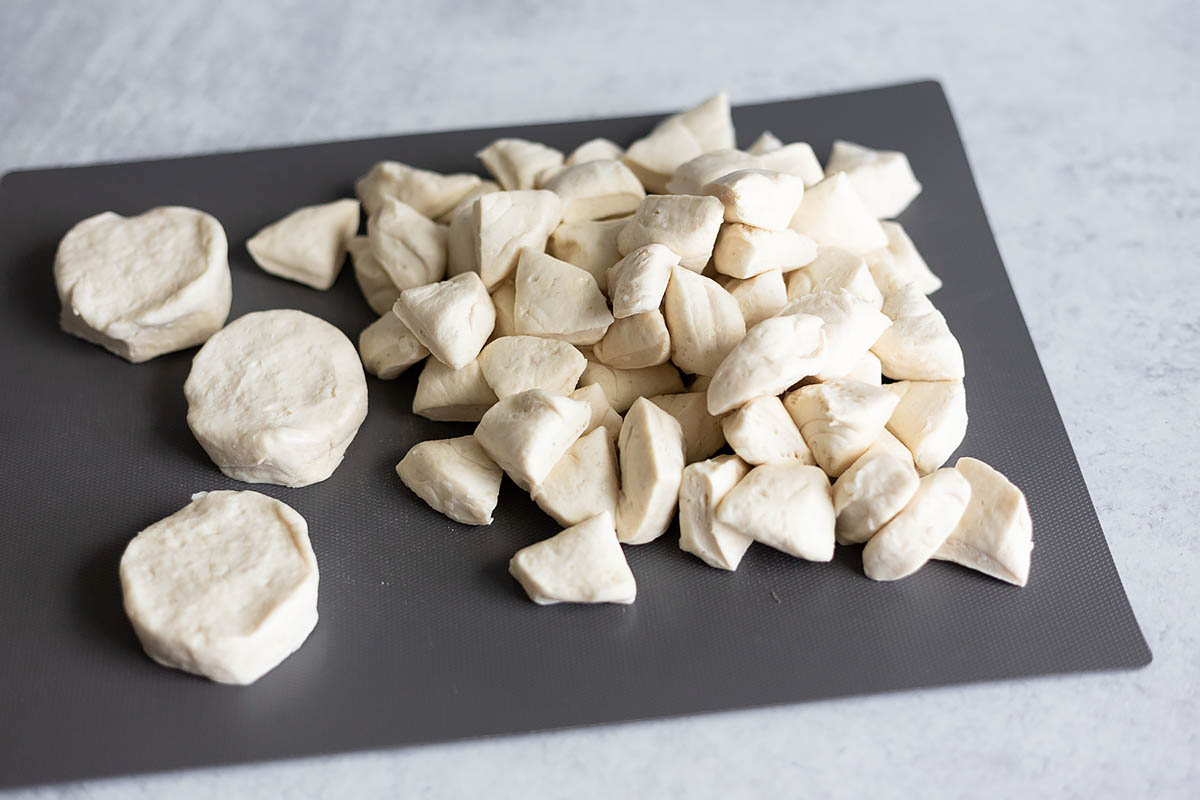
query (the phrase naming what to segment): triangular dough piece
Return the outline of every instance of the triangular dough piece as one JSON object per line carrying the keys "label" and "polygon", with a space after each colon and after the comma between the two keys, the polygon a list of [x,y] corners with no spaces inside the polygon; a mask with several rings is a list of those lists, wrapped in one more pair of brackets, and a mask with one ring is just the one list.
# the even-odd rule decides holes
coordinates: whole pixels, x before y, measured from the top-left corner
{"label": "triangular dough piece", "polygon": [[501,399],[483,415],[475,432],[476,439],[488,454],[519,487],[527,491],[544,481],[554,466],[589,425],[592,410],[586,403],[550,394],[540,389],[533,389]]}
{"label": "triangular dough piece", "polygon": [[495,323],[495,312],[491,297],[476,273],[465,273],[441,282],[408,289],[403,292],[393,307],[393,311],[435,358],[456,369],[461,368],[476,358],[491,334]]}
{"label": "triangular dough piece", "polygon": [[624,414],[639,397],[644,397],[682,392],[684,387],[678,370],[671,363],[640,369],[622,369],[610,367],[590,359],[588,365],[580,379],[581,385],[597,384],[601,386],[613,409],[619,414]]}
{"label": "triangular dough piece", "polygon": [[716,519],[740,533],[781,551],[807,560],[824,562],[832,559],[835,544],[834,531],[835,517],[828,478],[819,468],[796,463],[763,464],[754,468],[724,497],[717,509]]}
{"label": "triangular dough piece", "polygon": [[822,291],[835,292],[842,288],[870,304],[873,309],[880,310],[884,298],[869,269],[864,257],[836,247],[819,247],[816,259],[801,269],[789,273],[787,279],[787,299],[792,300],[804,295]]}
{"label": "triangular dough piece", "polygon": [[973,458],[963,457],[956,462],[955,469],[965,477],[971,486],[971,498],[960,521],[933,557],[942,560],[948,560],[1019,586],[1027,584],[1032,548],[1032,522],[1024,494],[1003,475],[988,465]]}
{"label": "triangular dough piece", "polygon": [[609,402],[602,387],[598,384],[589,384],[579,387],[568,395],[569,399],[585,402],[589,405],[591,417],[584,435],[586,435],[598,428],[604,428],[612,441],[616,442],[622,423],[622,418],[613,408]]}
{"label": "triangular dough piece", "polygon": [[551,394],[566,395],[574,390],[588,362],[574,346],[564,342],[538,337],[517,335],[496,339],[484,347],[479,356],[479,362],[485,378],[500,399],[534,388],[543,389]]}
{"label": "triangular dough piece", "polygon": [[645,195],[643,187],[636,175],[625,165],[618,161],[597,160],[565,168],[546,181],[545,188],[558,194],[565,202],[563,221],[567,223],[629,215],[636,211]]}
{"label": "triangular dough piece", "polygon": [[660,309],[673,268],[679,264],[679,257],[665,245],[653,243],[633,250],[610,268],[607,273],[608,292],[612,300],[612,314],[617,319]]}
{"label": "triangular dough piece", "polygon": [[721,420],[723,434],[736,454],[751,465],[794,462],[815,466],[812,454],[791,417],[778,397],[772,395],[753,399],[736,411]]}
{"label": "triangular dough piece", "polygon": [[531,497],[540,508],[562,525],[574,525],[603,512],[615,516],[620,486],[615,441],[603,427],[598,427],[575,441],[542,482],[531,489]]}
{"label": "triangular dough piece", "polygon": [[849,142],[839,140],[834,142],[829,160],[825,171],[828,176],[842,171],[847,175],[870,211],[877,219],[890,219],[898,216],[921,191],[921,185],[917,180],[905,155],[901,152],[876,150]]}
{"label": "triangular dough piece", "polygon": [[680,165],[702,154],[705,150],[689,127],[675,117],[663,121],[647,136],[633,142],[625,152],[622,160],[637,176],[647,191],[660,193],[668,190],[668,181]]}
{"label": "triangular dough piece", "polygon": [[688,465],[683,472],[679,501],[680,549],[693,554],[715,568],[732,571],[736,569],[753,540],[715,519],[716,508],[731,489],[743,478],[751,467],[735,455],[728,455]]}
{"label": "triangular dough piece", "polygon": [[514,312],[517,329],[522,334],[560,339],[578,345],[591,345],[601,340],[613,320],[605,298],[592,275],[577,267],[533,249],[521,251],[515,282],[516,291]]}
{"label": "triangular dough piece", "polygon": [[427,359],[419,377],[413,400],[413,413],[431,420],[459,422],[478,422],[486,411],[497,402],[497,397],[485,380],[477,360],[471,362],[456,371],[436,359]]}
{"label": "triangular dough piece", "polygon": [[950,330],[945,318],[914,284],[909,284],[885,298],[882,310],[894,323],[879,336],[871,349],[880,358],[883,374],[895,380],[937,381],[962,379],[965,374],[963,354],[960,345]]}
{"label": "triangular dough piece", "polygon": [[593,357],[604,364],[623,369],[638,369],[660,365],[669,362],[671,351],[670,336],[662,313],[655,309],[614,321],[602,339],[593,346]]}
{"label": "triangular dough piece", "polygon": [[493,521],[492,514],[498,502],[503,472],[486,454],[471,435],[452,439],[423,441],[413,446],[396,467],[396,472],[403,482],[433,509],[460,523],[471,525],[489,525]]}
{"label": "triangular dough piece", "polygon": [[652,195],[645,198],[632,218],[618,236],[618,248],[623,255],[651,243],[663,244],[679,256],[681,265],[697,273],[701,272],[709,262],[724,217],[724,208],[718,198],[707,196]]}
{"label": "triangular dough piece", "polygon": [[636,582],[616,538],[612,517],[605,513],[566,529],[554,536],[518,551],[510,561],[509,570],[535,603],[546,605],[562,602],[587,603],[610,602],[624,604],[633,603],[636,597]]}
{"label": "triangular dough piece", "polygon": [[476,175],[464,173],[452,174],[442,174],[413,167],[396,161],[382,161],[375,164],[370,171],[356,182],[356,192],[367,215],[375,215],[383,207],[387,199],[396,199],[410,206],[426,217],[436,219],[454,208],[484,182]]}
{"label": "triangular dough piece", "polygon": [[907,449],[885,430],[871,447],[838,477],[834,485],[834,504],[837,515],[836,533],[839,544],[863,543],[867,541],[908,503],[917,489],[919,478]]}
{"label": "triangular dough piece", "polygon": [[390,313],[395,300],[399,297],[400,291],[375,258],[371,251],[368,237],[364,235],[352,237],[347,244],[347,250],[352,261],[355,279],[366,302],[376,314]]}
{"label": "triangular dough piece", "polygon": [[259,231],[246,244],[247,250],[257,264],[269,273],[296,281],[320,290],[327,290],[333,285],[343,265],[348,244],[359,228],[359,204],[356,200],[344,199],[330,203],[302,208]]}
{"label": "triangular dough piece", "polygon": [[546,250],[549,255],[585,270],[595,278],[601,291],[608,291],[608,271],[622,259],[617,244],[619,234],[631,217],[621,217],[610,220],[563,223],[556,228],[548,240]]}
{"label": "triangular dough piece", "polygon": [[856,192],[848,177],[843,173],[837,173],[808,188],[791,223],[791,228],[816,240],[819,245],[838,247],[861,254],[887,246],[887,237],[879,223]]}
{"label": "triangular dough piece", "polygon": [[474,263],[489,290],[508,278],[516,267],[521,250],[527,247],[539,252],[545,250],[549,236],[558,226],[562,218],[564,201],[552,192],[540,190],[496,192],[484,195],[473,202],[471,223],[474,243]]}
{"label": "triangular dough piece", "polygon": [[361,332],[358,343],[360,356],[367,371],[383,380],[390,380],[398,377],[409,368],[429,355],[428,351],[396,315],[389,310]]}
{"label": "triangular dough piece", "polygon": [[433,222],[402,202],[388,197],[379,212],[368,218],[367,229],[371,251],[377,262],[400,291],[442,280],[446,273],[448,227]]}
{"label": "triangular dough piece", "polygon": [[941,288],[942,282],[930,269],[900,223],[884,220],[881,224],[888,239],[887,247],[867,253],[865,258],[870,270],[873,280],[884,294],[894,293],[907,283],[912,283],[923,293],[928,295]]}
{"label": "triangular dough piece", "polygon": [[962,517],[971,495],[971,485],[960,472],[948,468],[938,470],[920,479],[918,489],[906,506],[868,541],[862,553],[864,570],[868,578],[879,581],[897,580],[912,574],[922,567],[942,545]]}
{"label": "triangular dough piece", "polygon": [[494,141],[487,148],[475,154],[505,191],[539,189],[544,180],[562,167],[564,159],[562,152],[538,143],[516,138],[507,138]]}
{"label": "triangular dough piece", "polygon": [[834,478],[839,476],[872,445],[884,429],[898,402],[897,396],[886,388],[854,381],[839,380],[805,386],[788,394],[785,399],[785,406],[809,447],[818,465]]}

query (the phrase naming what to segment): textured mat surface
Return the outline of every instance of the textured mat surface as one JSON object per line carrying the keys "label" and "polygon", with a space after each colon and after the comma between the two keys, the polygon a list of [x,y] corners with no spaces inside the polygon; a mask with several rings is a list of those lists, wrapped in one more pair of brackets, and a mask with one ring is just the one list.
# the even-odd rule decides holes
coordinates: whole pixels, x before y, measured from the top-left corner
{"label": "textured mat surface", "polygon": [[460,527],[428,509],[397,481],[392,466],[418,440],[469,433],[470,426],[432,423],[409,414],[415,376],[370,384],[371,413],[337,473],[323,484],[296,490],[255,487],[290,504],[307,518],[321,569],[320,623],[303,648],[251,688],[228,688],[156,666],[143,655],[121,609],[117,564],[125,544],[139,529],[183,506],[194,491],[245,487],[219,474],[187,431],[182,388],[193,350],[134,366],[59,331],[51,267],[57,240],[78,219],[108,209],[131,215],[160,204],[187,204],[216,214],[228,232],[234,292],[232,317],[272,307],[302,308],[336,324],[353,338],[372,318],[348,270],[325,294],[269,276],[253,265],[243,247],[249,234],[299,206],[352,195],[352,181],[378,159],[393,158],[437,170],[478,170],[471,154],[499,135],[521,136],[566,149],[596,135],[628,143],[657,118],[618,119],[410,136],[211,156],[8,174],[0,187],[0,361],[8,382],[0,408],[0,501],[5,523],[0,555],[0,623],[7,645],[0,667],[0,786],[246,761],[755,706],[944,684],[1145,665],[1151,656],[1132,614],[1070,445],[996,249],[945,96],[934,82],[735,109],[742,146],[767,127],[786,141],[807,140],[824,158],[834,137],[904,150],[926,189],[900,220],[946,286],[934,297],[965,349],[970,424],[961,450],[995,465],[1026,491],[1034,520],[1036,545],[1029,587],[1020,590],[949,564],[934,563],[905,581],[877,585],[861,575],[859,548],[840,548],[833,564],[812,565],[755,545],[736,574],[718,573],[677,549],[675,530],[653,544],[626,550],[640,590],[634,607],[535,607],[505,572],[514,550],[552,534],[557,527],[507,482],[493,527]]}

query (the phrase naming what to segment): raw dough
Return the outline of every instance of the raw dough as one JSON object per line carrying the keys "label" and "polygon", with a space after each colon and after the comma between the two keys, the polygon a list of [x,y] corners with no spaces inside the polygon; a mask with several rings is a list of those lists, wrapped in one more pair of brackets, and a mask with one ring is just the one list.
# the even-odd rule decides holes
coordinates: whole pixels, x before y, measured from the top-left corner
{"label": "raw dough", "polygon": [[528,247],[521,251],[516,273],[514,313],[515,324],[519,333],[558,339],[578,345],[591,345],[601,340],[613,320],[606,301],[593,276],[584,270]]}
{"label": "raw dough", "polygon": [[359,339],[359,352],[366,371],[384,380],[394,379],[429,355],[428,351],[396,315],[389,310],[361,332]]}
{"label": "raw dough", "polygon": [[819,468],[798,463],[780,463],[755,466],[723,499],[717,509],[717,520],[732,529],[767,545],[800,558],[812,561],[831,561],[835,545],[834,530],[835,517],[828,478]]}
{"label": "raw dough", "polygon": [[458,522],[469,525],[490,525],[493,520],[492,515],[498,501],[503,472],[487,455],[471,435],[452,439],[423,441],[413,446],[396,466],[396,471],[403,483],[435,510]]}
{"label": "raw dough", "polygon": [[557,463],[588,426],[591,418],[591,409],[587,403],[547,393],[539,388],[502,398],[484,414],[475,431],[475,438],[488,454],[519,487],[527,491],[543,482]]}
{"label": "raw dough", "polygon": [[815,461],[809,448],[791,417],[778,397],[772,395],[753,399],[736,411],[721,420],[724,437],[737,455],[751,465],[791,462],[814,465]]}
{"label": "raw dough", "polygon": [[971,485],[959,471],[947,468],[938,470],[920,479],[918,489],[906,506],[869,540],[863,551],[863,566],[867,577],[879,581],[895,580],[913,574],[930,559],[945,541],[962,517],[971,495]]}
{"label": "raw dough", "polygon": [[547,539],[518,551],[510,561],[509,570],[536,604],[545,605],[563,602],[632,604],[636,597],[636,582],[617,540],[611,514],[602,513]]}
{"label": "raw dough", "polygon": [[617,534],[621,542],[632,544],[645,544],[661,536],[670,525],[677,502],[684,464],[685,443],[679,423],[669,414],[643,397],[634,402],[624,420],[619,437],[619,449],[622,487],[617,509]]}
{"label": "raw dough", "polygon": [[614,439],[604,427],[597,427],[574,442],[542,482],[531,489],[531,497],[540,508],[564,526],[577,524],[603,512],[615,516],[619,493],[619,474]]}
{"label": "raw dough", "polygon": [[436,359],[455,369],[461,368],[477,357],[493,331],[496,317],[492,300],[477,273],[467,272],[439,282],[404,290],[393,307],[393,312],[412,332]]}
{"label": "raw dough", "polygon": [[955,469],[967,479],[971,486],[971,499],[960,521],[933,557],[954,562],[1022,587],[1027,583],[1032,547],[1032,522],[1024,494],[1003,475],[983,462],[964,456],[956,462]]}
{"label": "raw dough", "polygon": [[664,315],[670,335],[672,352],[671,359],[680,368],[689,373],[713,375],[721,363],[746,334],[745,324],[736,300],[715,281],[677,265],[673,270],[664,298]]}
{"label": "raw dough", "polygon": [[707,403],[710,414],[719,415],[735,409],[757,397],[777,395],[807,376],[814,374],[821,368],[824,345],[823,323],[820,318],[803,313],[769,318],[752,328],[720,363],[707,390]]}
{"label": "raw dough", "polygon": [[337,279],[343,265],[348,244],[359,228],[359,204],[357,200],[344,199],[330,203],[302,208],[262,229],[246,242],[246,247],[254,261],[268,273],[299,282],[319,290],[328,290]]}
{"label": "raw dough", "polygon": [[751,467],[735,455],[725,455],[711,460],[690,464],[683,470],[679,501],[680,549],[695,555],[713,567],[731,571],[736,570],[744,554],[754,541],[714,518],[717,507],[729,491],[743,478]]}
{"label": "raw dough", "polygon": [[478,359],[485,379],[500,399],[529,389],[540,388],[552,394],[566,395],[574,390],[587,362],[583,355],[574,347],[565,342],[532,336],[507,336],[494,340],[482,349]]}
{"label": "raw dough", "polygon": [[703,269],[711,257],[724,214],[724,208],[717,198],[709,196],[651,195],[644,199],[633,216],[619,234],[617,242],[621,254],[625,255],[642,246],[654,243],[663,244],[680,257],[680,265],[698,273]]}
{"label": "raw dough", "polygon": [[478,359],[472,361],[460,369],[455,370],[434,358],[426,359],[425,365],[420,374],[413,400],[413,413],[433,420],[465,422],[478,422],[484,413],[497,402],[497,397],[484,378]]}

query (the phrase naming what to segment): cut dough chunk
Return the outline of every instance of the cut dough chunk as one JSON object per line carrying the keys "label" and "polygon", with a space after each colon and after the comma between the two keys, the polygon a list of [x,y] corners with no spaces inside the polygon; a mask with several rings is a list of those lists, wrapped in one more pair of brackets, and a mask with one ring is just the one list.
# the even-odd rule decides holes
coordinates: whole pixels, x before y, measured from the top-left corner
{"label": "cut dough chunk", "polygon": [[825,171],[828,176],[841,172],[846,174],[872,214],[878,219],[889,219],[898,216],[921,191],[921,185],[917,180],[905,155],[901,152],[876,150],[838,139],[834,143]]}
{"label": "cut dough chunk", "polygon": [[833,487],[834,507],[837,514],[836,533],[839,544],[865,543],[900,511],[905,507],[917,490],[919,478],[909,453],[885,430],[871,447],[838,477]]}
{"label": "cut dough chunk", "polygon": [[620,488],[615,441],[603,427],[595,429],[576,440],[556,464],[542,483],[532,488],[531,497],[540,508],[562,525],[575,525],[603,512],[615,516]]}
{"label": "cut dough chunk", "polygon": [[746,462],[753,465],[795,462],[812,466],[816,463],[809,448],[780,399],[773,395],[753,399],[721,421],[724,436],[736,454]]}
{"label": "cut dough chunk", "polygon": [[684,462],[685,444],[681,427],[675,418],[642,396],[636,400],[625,417],[619,436],[619,446],[622,487],[617,508],[616,526],[618,539],[627,544],[645,544],[661,536],[670,525],[677,503]]}
{"label": "cut dough chunk", "polygon": [[624,150],[617,144],[605,138],[594,138],[578,146],[569,154],[564,162],[565,166],[572,166],[598,160],[620,160],[624,154]]}
{"label": "cut dough chunk", "polygon": [[720,419],[709,414],[706,407],[706,396],[703,391],[651,396],[647,399],[676,419],[680,425],[685,443],[685,463],[694,463],[711,457],[725,445],[725,439]]}
{"label": "cut dough chunk", "polygon": [[501,187],[495,182],[488,180],[482,180],[472,189],[455,205],[447,211],[432,218],[440,224],[450,224],[456,214],[471,207],[475,199],[486,194],[502,191]]}
{"label": "cut dough chunk", "polygon": [[688,391],[693,392],[707,392],[712,380],[712,376],[697,375],[693,377],[691,381],[688,385]]}
{"label": "cut dough chunk", "polygon": [[538,337],[517,335],[499,338],[486,345],[479,355],[478,360],[485,379],[499,399],[534,388],[542,389],[551,394],[566,395],[574,390],[587,362],[577,349],[565,342]]}
{"label": "cut dough chunk", "polygon": [[485,285],[491,289],[509,277],[515,270],[521,250],[527,248],[540,252],[545,250],[549,236],[558,226],[561,221],[564,203],[555,193],[541,190],[496,192],[479,197],[472,205],[472,226],[474,241],[474,258]]}
{"label": "cut dough chunk", "polygon": [[262,229],[246,242],[247,250],[255,262],[268,273],[299,282],[319,290],[327,290],[333,285],[344,263],[347,244],[357,231],[359,223],[359,204],[357,200],[344,199],[330,203],[302,208]]}
{"label": "cut dough chunk", "polygon": [[228,316],[231,300],[231,281],[227,258],[228,246],[224,230],[213,216],[190,208],[161,206],[129,219],[108,211],[84,220],[70,229],[58,246],[54,267],[55,284],[61,305],[60,324],[65,332],[98,345],[135,364],[160,355],[200,344],[220,329]]}
{"label": "cut dough chunk", "polygon": [[823,291],[837,292],[841,288],[870,304],[876,311],[882,307],[883,297],[863,257],[837,247],[819,247],[817,257],[802,270],[797,270],[790,273],[787,280],[787,292],[789,300],[808,294]]}
{"label": "cut dough chunk", "polygon": [[720,92],[706,99],[696,106],[675,116],[689,129],[704,152],[725,148],[735,147],[736,139],[727,93]]}
{"label": "cut dough chunk", "polygon": [[632,604],[636,597],[636,583],[616,536],[612,516],[604,513],[564,530],[553,537],[522,549],[510,560],[509,571],[536,604],[545,605],[563,602]]}
{"label": "cut dough chunk", "polygon": [[442,280],[446,273],[448,227],[433,222],[402,202],[388,198],[379,212],[368,219],[367,228],[371,251],[378,263],[399,290],[404,290]]}
{"label": "cut dough chunk", "polygon": [[654,243],[663,244],[679,256],[681,265],[697,273],[703,269],[710,259],[724,213],[723,206],[717,198],[707,196],[655,195],[644,198],[635,214],[618,236],[618,249],[624,255],[642,246]]}
{"label": "cut dough chunk", "polygon": [[447,231],[447,275],[453,276],[469,272],[480,272],[479,255],[474,218],[474,199],[456,207],[449,216]]}
{"label": "cut dough chunk", "polygon": [[672,274],[665,295],[664,309],[666,322],[670,333],[673,362],[688,373],[712,375],[730,352],[746,335],[745,324],[736,300],[716,282],[680,266],[672,268]]}
{"label": "cut dough chunk", "polygon": [[838,380],[801,387],[785,396],[785,406],[809,447],[817,464],[834,478],[839,476],[870,447],[884,429],[898,402],[895,394],[886,388],[853,381]]}
{"label": "cut dough chunk", "polygon": [[719,177],[702,188],[701,194],[716,196],[725,207],[724,218],[726,222],[739,223],[758,228],[778,231],[786,229],[799,206],[804,190],[804,181],[799,177],[784,173],[755,169],[735,171]]}
{"label": "cut dough chunk", "polygon": [[962,379],[965,374],[963,354],[960,345],[950,330],[944,317],[915,285],[909,284],[897,292],[886,297],[881,310],[894,323],[882,333],[871,349],[879,357],[884,375],[895,380],[910,380],[933,381]]}
{"label": "cut dough chunk", "polygon": [[431,420],[461,422],[478,422],[486,411],[499,400],[484,378],[479,362],[475,360],[457,370],[444,364],[436,359],[428,359],[418,378],[418,382],[413,401],[413,413]]}
{"label": "cut dough chunk", "polygon": [[683,392],[684,387],[678,371],[671,363],[640,369],[622,369],[610,367],[590,359],[588,365],[580,379],[580,384],[584,386],[594,384],[600,385],[613,408],[619,414],[625,414],[639,397]]}
{"label": "cut dough chunk", "polygon": [[971,486],[971,497],[964,513],[957,525],[933,557],[954,562],[1018,586],[1027,585],[1032,547],[1032,522],[1024,494],[1002,474],[979,460],[963,456],[956,462],[955,469],[965,477]]}
{"label": "cut dough chunk", "polygon": [[804,266],[817,257],[817,245],[813,240],[790,229],[778,230],[767,230],[736,223],[727,223],[721,227],[713,252],[713,261],[718,272],[737,278],[747,278],[772,269],[791,271]]}
{"label": "cut dough chunk", "polygon": [[735,409],[755,398],[778,395],[802,379],[819,371],[823,362],[824,339],[822,319],[811,315],[793,314],[769,318],[761,322],[749,331],[719,366],[707,391],[707,403],[710,414],[719,415]]}
{"label": "cut dough chunk", "polygon": [[727,95],[720,93],[706,100],[691,110],[667,118],[658,124],[648,136],[634,142],[625,153],[625,161],[638,176],[649,191],[662,192],[666,190],[668,180],[681,164],[699,155],[713,150],[734,148],[735,136]]}
{"label": "cut dough chunk", "polygon": [[865,257],[874,281],[883,293],[891,294],[901,289],[905,284],[912,283],[924,294],[931,294],[941,288],[943,282],[931,271],[900,223],[883,220],[881,224],[889,241],[887,247],[870,252]]}
{"label": "cut dough chunk", "polygon": [[389,310],[361,332],[359,339],[359,352],[364,366],[368,372],[384,380],[394,379],[429,355],[428,351],[396,315]]}
{"label": "cut dough chunk", "polygon": [[396,471],[403,483],[435,510],[460,523],[470,525],[490,525],[493,520],[492,514],[498,502],[503,472],[487,455],[471,435],[452,439],[423,441],[412,447],[396,467]]}
{"label": "cut dough chunk", "polygon": [[578,345],[590,345],[600,341],[614,320],[608,308],[607,302],[591,273],[533,249],[522,250],[516,274],[514,315],[518,333],[560,339]]}
{"label": "cut dough chunk", "polygon": [[810,145],[802,142],[795,142],[774,149],[760,155],[758,159],[758,167],[762,169],[790,174],[801,178],[807,187],[817,184],[825,177],[818,160]]}
{"label": "cut dough chunk", "polygon": [[679,500],[680,549],[694,554],[712,567],[732,571],[736,569],[753,540],[716,519],[716,509],[727,494],[749,471],[749,466],[737,456],[725,455],[711,460],[690,464],[683,470]]}
{"label": "cut dough chunk", "polygon": [[679,264],[679,257],[665,245],[655,243],[643,246],[631,251],[608,270],[607,280],[609,293],[612,300],[612,313],[617,320],[650,311],[657,311],[661,306],[673,268]]}
{"label": "cut dough chunk", "polygon": [[492,334],[492,340],[504,337],[517,335],[515,316],[515,285],[510,282],[505,282],[494,289],[491,293],[496,318]]}
{"label": "cut dough chunk", "polygon": [[617,246],[619,233],[629,221],[629,216],[611,220],[565,223],[559,226],[550,237],[547,247],[547,254],[585,270],[595,278],[601,291],[608,291],[608,271],[622,258]]}
{"label": "cut dough chunk", "polygon": [[505,191],[540,189],[543,180],[563,167],[564,155],[559,151],[541,144],[517,138],[504,138],[495,141],[475,155],[482,161],[489,172]]}
{"label": "cut dough chunk", "polygon": [[371,251],[368,236],[353,236],[347,244],[347,249],[352,262],[356,281],[364,298],[371,309],[377,314],[389,313],[395,301],[399,296],[400,291],[376,259]]}
{"label": "cut dough chunk", "polygon": [[750,278],[730,280],[724,287],[737,302],[748,330],[762,321],[777,314],[787,303],[788,299],[783,274],[779,269],[772,269]]}
{"label": "cut dough chunk", "polygon": [[871,348],[891,324],[891,320],[866,301],[862,300],[843,288],[836,292],[822,291],[800,297],[790,302],[780,313],[784,315],[798,313],[811,315],[822,319],[825,341],[822,366],[814,375],[819,381],[832,380],[845,376]]}
{"label": "cut dough chunk", "polygon": [[550,394],[540,389],[533,389],[501,399],[482,416],[474,435],[486,452],[520,488],[527,491],[544,481],[554,466],[589,425],[592,410],[586,403]]}
{"label": "cut dough chunk", "polygon": [[589,405],[590,413],[590,419],[584,436],[599,428],[603,428],[614,443],[618,437],[622,421],[621,417],[610,404],[601,385],[593,383],[580,387],[568,395],[570,399],[585,402]]}
{"label": "cut dough chunk", "polygon": [[868,541],[863,551],[863,566],[867,577],[879,581],[897,580],[913,574],[935,554],[958,524],[970,499],[972,488],[967,479],[957,470],[947,468],[938,470],[920,479],[917,490],[908,504]]}
{"label": "cut dough chunk", "polygon": [[196,438],[222,472],[235,480],[299,487],[325,480],[334,472],[367,413],[367,385],[357,350],[339,329],[311,315],[295,310],[273,310],[246,314],[213,336],[195,356],[184,389],[188,404],[187,422]]}
{"label": "cut dough chunk", "polygon": [[670,336],[662,313],[656,309],[617,320],[609,327],[603,339],[593,346],[594,358],[604,364],[621,369],[637,369],[665,364],[670,360],[671,348]]}
{"label": "cut dough chunk", "polygon": [[759,168],[759,159],[743,151],[730,148],[704,152],[680,165],[666,185],[666,190],[676,195],[702,195],[705,187],[723,176],[739,171]]}
{"label": "cut dough chunk", "polygon": [[746,152],[752,155],[762,155],[779,149],[784,146],[783,142],[769,130],[762,132],[758,138],[753,142]]}
{"label": "cut dough chunk", "polygon": [[881,364],[877,356],[870,352],[866,352],[843,377],[844,379],[864,382],[878,386],[882,385],[882,379]]}
{"label": "cut dough chunk", "polygon": [[899,397],[899,402],[887,423],[887,428],[911,451],[918,473],[925,475],[942,466],[964,439],[968,421],[965,390],[962,380],[952,381],[902,381],[890,384],[884,388]]}
{"label": "cut dough chunk", "polygon": [[317,624],[318,568],[305,520],[287,504],[253,491],[217,491],[196,493],[183,509],[141,531],[128,545],[119,564],[125,610],[147,654],[157,663],[229,684],[251,684],[300,647]]}
{"label": "cut dough chunk", "polygon": [[794,556],[811,561],[826,562],[832,559],[835,543],[834,533],[835,517],[828,478],[819,468],[798,463],[780,463],[756,466],[726,495],[717,508],[716,519],[743,535]]}
{"label": "cut dough chunk", "polygon": [[645,196],[645,192],[639,180],[628,167],[618,161],[598,160],[564,168],[545,183],[545,188],[558,194],[565,202],[563,221],[567,223],[628,215],[636,211]]}
{"label": "cut dough chunk", "polygon": [[846,174],[839,172],[808,188],[791,223],[792,228],[811,237],[820,245],[838,247],[861,254],[887,246],[887,237],[879,223],[858,195]]}
{"label": "cut dough chunk", "polygon": [[456,369],[462,368],[477,357],[493,331],[495,320],[495,310],[490,296],[477,273],[465,273],[440,282],[404,290],[393,307],[393,311],[435,358]]}
{"label": "cut dough chunk", "polygon": [[379,213],[389,199],[395,199],[411,207],[424,216],[432,219],[441,216],[454,208],[483,182],[477,175],[463,173],[446,175],[414,167],[394,161],[382,161],[375,164],[370,171],[356,182],[356,192],[362,204],[363,210],[370,216]]}

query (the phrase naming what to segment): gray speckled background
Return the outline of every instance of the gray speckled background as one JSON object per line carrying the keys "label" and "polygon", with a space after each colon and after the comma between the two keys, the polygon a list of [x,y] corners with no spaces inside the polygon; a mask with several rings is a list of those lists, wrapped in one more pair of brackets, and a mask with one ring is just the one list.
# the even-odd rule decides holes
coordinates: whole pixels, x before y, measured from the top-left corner
{"label": "gray speckled background", "polygon": [[678,107],[723,85],[741,103],[925,77],[941,79],[955,108],[997,238],[1082,465],[1133,606],[1156,658],[1144,671],[916,692],[577,731],[31,790],[11,797],[392,796],[769,796],[795,794],[998,796],[1193,796],[1200,791],[1200,696],[1199,547],[1194,527],[1200,442],[1200,285],[1195,275],[1200,239],[1200,57],[1192,41],[1200,28],[1200,8],[1192,2],[1119,4],[1014,2],[992,8],[947,1],[857,7],[849,3],[760,3],[735,15],[697,2],[607,3],[585,13],[539,3],[255,3],[249,2],[89,3],[7,0],[0,8],[0,170],[513,122],[627,114]]}

